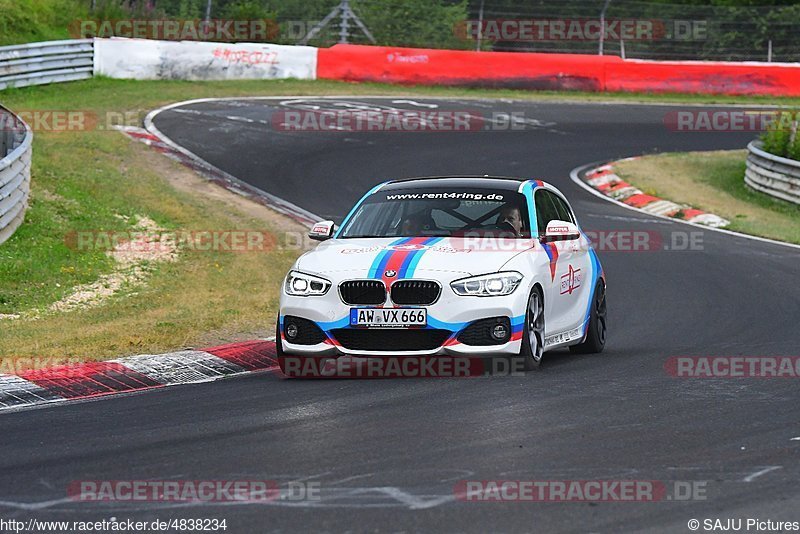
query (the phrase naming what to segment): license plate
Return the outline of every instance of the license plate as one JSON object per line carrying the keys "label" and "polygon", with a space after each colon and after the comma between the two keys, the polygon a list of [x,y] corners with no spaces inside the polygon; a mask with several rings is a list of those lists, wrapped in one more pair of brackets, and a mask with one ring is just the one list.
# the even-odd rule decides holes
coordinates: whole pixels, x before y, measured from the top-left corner
{"label": "license plate", "polygon": [[406,328],[425,327],[427,324],[427,310],[419,308],[388,308],[384,309],[376,308],[351,308],[350,315],[350,325],[354,327],[393,328]]}

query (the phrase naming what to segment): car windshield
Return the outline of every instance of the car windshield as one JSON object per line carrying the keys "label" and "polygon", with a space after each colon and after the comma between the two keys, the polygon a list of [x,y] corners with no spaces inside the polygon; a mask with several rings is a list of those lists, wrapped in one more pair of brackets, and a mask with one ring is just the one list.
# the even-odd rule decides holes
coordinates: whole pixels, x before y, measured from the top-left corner
{"label": "car windshield", "polygon": [[376,192],[366,199],[345,224],[339,238],[450,236],[471,235],[483,233],[513,238],[530,237],[529,218],[524,196],[516,191],[488,189],[407,189]]}

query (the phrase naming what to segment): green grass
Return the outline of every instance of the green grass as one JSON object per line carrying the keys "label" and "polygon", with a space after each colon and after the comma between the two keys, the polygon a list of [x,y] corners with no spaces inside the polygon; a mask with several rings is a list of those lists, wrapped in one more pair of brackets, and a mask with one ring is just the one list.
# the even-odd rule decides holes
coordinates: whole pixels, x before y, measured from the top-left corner
{"label": "green grass", "polygon": [[219,97],[287,95],[309,96],[316,95],[369,95],[504,99],[532,101],[679,103],[694,104],[737,104],[759,106],[800,106],[800,97],[754,97],[715,95],[632,93],[600,93],[573,91],[532,91],[512,89],[500,89],[430,86],[404,86],[374,83],[355,83],[326,80],[245,80],[196,82],[171,80],[153,81],[118,80],[100,76],[93,79],[67,84],[11,89],[0,93],[0,102],[25,109],[48,105],[63,109],[148,110],[165,103],[196,98]]}
{"label": "green grass", "polygon": [[727,229],[747,234],[800,244],[800,206],[768,196],[745,185],[744,180],[746,150],[675,153],[648,156],[616,164],[614,169],[620,177],[647,193],[714,213],[731,221]]}
{"label": "green grass", "polygon": [[67,26],[74,20],[85,18],[87,13],[88,2],[81,2],[77,0],[0,0],[0,46],[50,40],[67,39],[71,37]]}

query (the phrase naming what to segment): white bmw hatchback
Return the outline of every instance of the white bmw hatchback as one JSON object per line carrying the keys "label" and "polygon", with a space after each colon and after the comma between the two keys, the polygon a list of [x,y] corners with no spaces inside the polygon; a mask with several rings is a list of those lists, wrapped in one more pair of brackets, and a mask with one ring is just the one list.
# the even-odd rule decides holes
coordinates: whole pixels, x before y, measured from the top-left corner
{"label": "white bmw hatchback", "polygon": [[518,358],[526,371],[538,367],[544,351],[566,346],[581,352],[601,352],[607,340],[605,278],[599,261],[565,197],[554,187],[541,181],[488,177],[443,177],[392,181],[374,187],[354,207],[338,229],[331,220],[315,224],[309,236],[323,243],[300,257],[287,275],[282,286],[276,338],[277,357],[284,372],[287,356],[316,358],[349,355],[364,357],[449,355]]}

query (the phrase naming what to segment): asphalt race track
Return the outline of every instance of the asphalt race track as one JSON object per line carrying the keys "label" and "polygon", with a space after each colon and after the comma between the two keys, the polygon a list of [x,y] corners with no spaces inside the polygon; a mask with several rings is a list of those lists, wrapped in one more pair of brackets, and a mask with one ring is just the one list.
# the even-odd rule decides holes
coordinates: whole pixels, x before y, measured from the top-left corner
{"label": "asphalt race track", "polygon": [[[678,108],[660,106],[338,98],[351,104],[412,109],[469,110],[481,114],[521,113],[517,128],[500,131],[417,133],[276,131],[272,114],[277,110],[340,106],[344,104],[289,98],[197,103],[158,114],[154,124],[174,141],[235,176],[324,217],[340,219],[367,188],[386,179],[439,174],[493,174],[543,178],[559,187],[571,200],[585,230],[656,231],[668,246],[672,236],[701,231],[702,250],[600,251],[608,282],[610,338],[603,355],[574,356],[565,351],[546,354],[541,370],[516,378],[288,381],[273,373],[0,415],[0,512],[4,517],[83,520],[118,519],[227,518],[229,532],[303,531],[572,532],[664,531],[689,533],[688,520],[743,518],[800,520],[800,439],[800,391],[796,378],[688,379],[671,377],[663,368],[669,356],[800,356],[800,285],[797,280],[800,251],[661,220],[627,210],[589,194],[571,181],[568,172],[583,164],[660,151],[744,148],[753,133],[678,133],[665,126],[664,115]],[[65,489],[72,480],[150,479],[319,481],[320,500],[205,504],[71,502]],[[461,502],[453,490],[460,480],[590,480],[660,480],[668,486],[693,481],[705,483],[705,499],[648,502],[538,503]]]}

